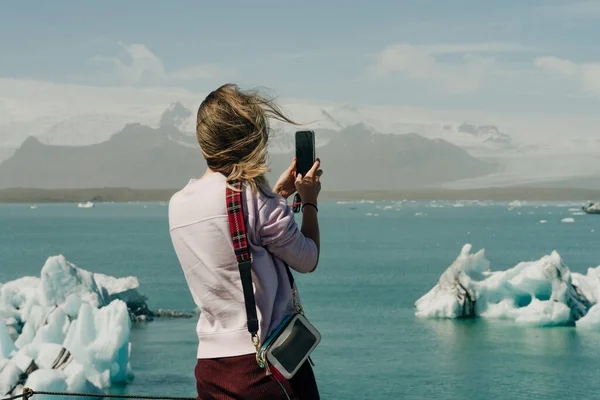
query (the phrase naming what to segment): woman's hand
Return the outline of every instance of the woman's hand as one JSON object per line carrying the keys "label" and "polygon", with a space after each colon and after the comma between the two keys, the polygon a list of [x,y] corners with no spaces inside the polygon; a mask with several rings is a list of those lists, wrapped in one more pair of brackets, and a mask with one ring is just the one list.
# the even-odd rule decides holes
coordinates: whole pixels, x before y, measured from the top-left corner
{"label": "woman's hand", "polygon": [[273,192],[280,195],[286,199],[293,194],[296,190],[295,184],[296,176],[296,158],[294,157],[293,161],[287,169],[282,173],[274,187]]}
{"label": "woman's hand", "polygon": [[317,159],[310,170],[303,177],[301,174],[297,174],[295,181],[295,187],[300,196],[303,203],[312,203],[316,206],[321,187],[320,177],[323,172],[320,168],[320,160]]}

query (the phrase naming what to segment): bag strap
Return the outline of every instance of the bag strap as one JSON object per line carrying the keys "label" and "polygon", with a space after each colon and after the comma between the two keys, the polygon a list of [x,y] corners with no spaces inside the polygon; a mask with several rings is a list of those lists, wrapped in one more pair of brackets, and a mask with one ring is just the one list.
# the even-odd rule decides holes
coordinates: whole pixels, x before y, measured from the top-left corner
{"label": "bag strap", "polygon": [[[231,181],[226,189],[226,194],[227,210],[230,230],[242,285],[248,324],[248,330],[252,336],[255,347],[258,343],[258,335],[259,326],[253,289],[251,270],[252,258],[248,243],[243,207],[242,196],[242,185],[240,181]],[[294,286],[294,279],[288,265],[285,264],[288,277],[294,296],[295,301],[296,292]],[[229,187],[230,184],[235,190]]]}

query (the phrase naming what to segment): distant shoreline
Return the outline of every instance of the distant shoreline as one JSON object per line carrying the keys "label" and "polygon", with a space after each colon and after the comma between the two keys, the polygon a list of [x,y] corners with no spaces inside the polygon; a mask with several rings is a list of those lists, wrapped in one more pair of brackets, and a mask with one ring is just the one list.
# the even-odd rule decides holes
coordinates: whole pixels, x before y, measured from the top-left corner
{"label": "distant shoreline", "polygon": [[[514,187],[506,188],[490,188],[454,190],[446,189],[403,189],[384,191],[323,191],[320,199],[327,200],[350,201],[369,200],[378,201],[393,200],[426,201],[436,200],[455,201],[461,200],[498,201],[511,201],[515,200],[526,201],[589,201],[600,200],[600,190]],[[12,189],[0,189],[0,203],[75,203],[91,201],[96,203],[109,202],[166,202],[178,189],[146,189],[112,188],[68,189],[38,189],[14,188]]]}

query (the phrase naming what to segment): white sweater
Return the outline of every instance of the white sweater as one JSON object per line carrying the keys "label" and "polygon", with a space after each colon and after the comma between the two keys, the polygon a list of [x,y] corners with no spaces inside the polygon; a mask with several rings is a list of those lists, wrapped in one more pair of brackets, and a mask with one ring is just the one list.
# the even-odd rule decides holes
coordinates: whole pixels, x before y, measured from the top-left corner
{"label": "white sweater", "polygon": [[[229,228],[226,206],[226,177],[219,173],[213,173],[189,183],[172,197],[169,206],[169,223],[172,242],[194,300],[200,311],[197,332],[199,339],[198,358],[217,358],[249,354],[255,351],[248,331],[243,292]],[[252,274],[260,328],[259,333],[262,343],[286,315],[294,311],[291,289],[283,261],[296,271],[303,273],[310,272],[316,266],[318,254],[316,244],[301,233],[290,208],[281,196],[260,192],[256,194],[246,187],[243,197],[248,242],[253,257]]]}

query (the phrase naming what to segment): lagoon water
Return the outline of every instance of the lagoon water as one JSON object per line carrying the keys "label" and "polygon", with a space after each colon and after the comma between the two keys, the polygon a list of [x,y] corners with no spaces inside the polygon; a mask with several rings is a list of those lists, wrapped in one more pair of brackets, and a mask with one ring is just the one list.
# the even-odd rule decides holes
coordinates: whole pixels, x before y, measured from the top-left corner
{"label": "lagoon water", "polygon": [[[320,206],[323,248],[318,272],[297,278],[307,314],[324,335],[314,357],[318,381],[323,399],[560,399],[565,398],[596,399],[600,392],[600,334],[568,327],[543,328],[519,326],[509,321],[457,320],[421,320],[414,316],[414,302],[432,287],[466,242],[472,244],[474,252],[484,247],[494,270],[506,269],[522,261],[535,260],[557,249],[572,271],[583,272],[600,264],[600,216],[578,215],[579,204],[533,203],[515,208],[498,203],[402,202],[348,203],[327,202]],[[37,275],[48,256],[62,254],[79,267],[117,277],[136,275],[151,307],[190,311],[195,308],[169,240],[166,204],[101,204],[85,210],[71,204],[41,205],[34,209],[27,205],[0,205],[0,283],[27,275]],[[193,372],[196,351],[195,320],[158,320],[135,326],[132,333],[134,382],[124,387],[110,388],[114,393],[195,396]],[[575,218],[573,223],[560,222],[567,217]]]}

